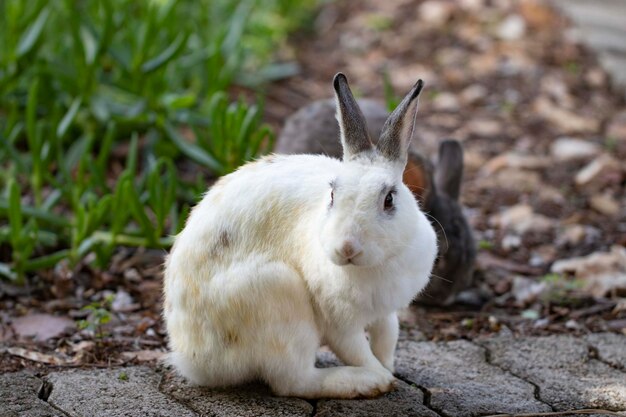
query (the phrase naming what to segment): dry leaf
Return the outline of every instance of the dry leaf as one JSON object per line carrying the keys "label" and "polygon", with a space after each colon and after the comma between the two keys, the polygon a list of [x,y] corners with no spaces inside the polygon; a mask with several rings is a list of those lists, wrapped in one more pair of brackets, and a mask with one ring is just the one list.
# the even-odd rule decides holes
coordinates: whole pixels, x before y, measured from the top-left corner
{"label": "dry leaf", "polygon": [[12,326],[16,334],[20,338],[29,338],[33,337],[35,341],[41,342],[53,338],[58,337],[64,333],[68,328],[75,329],[75,322],[67,317],[59,316],[55,316],[47,314],[31,314],[13,319]]}
{"label": "dry leaf", "polygon": [[20,357],[37,362],[55,365],[63,365],[72,364],[75,362],[75,358],[63,358],[55,355],[49,354],[45,354],[35,351],[19,347],[11,347],[6,350],[9,354]]}
{"label": "dry leaf", "polygon": [[135,360],[138,362],[143,362],[158,361],[164,358],[166,353],[162,351],[152,350],[141,350],[139,351],[122,352],[121,355],[124,359],[131,360]]}
{"label": "dry leaf", "polygon": [[612,247],[610,252],[596,252],[584,257],[572,258],[558,261],[554,263],[551,269],[553,273],[573,273],[577,279],[583,280],[584,284],[583,290],[588,292],[595,297],[602,297],[610,294],[611,292],[619,290],[626,291],[626,248],[616,245]]}

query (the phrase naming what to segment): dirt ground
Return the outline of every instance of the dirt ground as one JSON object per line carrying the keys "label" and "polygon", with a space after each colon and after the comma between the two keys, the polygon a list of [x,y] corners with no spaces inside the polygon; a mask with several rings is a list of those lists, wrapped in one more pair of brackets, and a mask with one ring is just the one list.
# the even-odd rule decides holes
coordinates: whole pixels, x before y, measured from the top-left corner
{"label": "dirt ground", "polygon": [[[461,196],[479,248],[474,301],[443,309],[416,306],[402,315],[403,336],[421,340],[449,340],[495,333],[536,334],[608,331],[626,333],[626,168],[626,103],[610,87],[610,81],[591,52],[568,39],[568,23],[542,1],[466,0],[461,1],[373,0],[358,2],[336,2],[323,7],[309,31],[297,34],[279,53],[283,60],[296,60],[302,68],[298,76],[270,85],[266,104],[267,120],[278,129],[289,114],[312,100],[331,96],[331,77],[340,70],[349,76],[354,91],[362,96],[383,99],[383,73],[388,75],[396,95],[403,95],[419,77],[427,83],[420,104],[416,147],[432,156],[440,140],[450,137],[463,141],[466,169]],[[155,360],[165,349],[165,334],[160,312],[162,251],[123,249],[116,256],[108,272],[93,271],[86,265],[75,271],[64,270],[62,265],[23,289],[0,282],[0,372],[26,367],[106,366]],[[83,318],[92,323],[98,306],[112,312],[96,327],[79,330],[75,324]],[[33,328],[50,330],[36,341],[25,337]],[[83,309],[88,299],[97,303],[91,311]]]}

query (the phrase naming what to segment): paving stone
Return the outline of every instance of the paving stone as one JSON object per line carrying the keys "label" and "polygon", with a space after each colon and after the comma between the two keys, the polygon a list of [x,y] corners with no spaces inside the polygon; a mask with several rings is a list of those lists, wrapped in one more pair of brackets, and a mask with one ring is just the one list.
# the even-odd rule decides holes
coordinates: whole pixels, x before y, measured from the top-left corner
{"label": "paving stone", "polygon": [[626,1],[622,0],[553,0],[554,4],[567,16],[571,19],[575,26],[574,35],[581,41],[599,54],[599,60],[604,69],[611,75],[615,87],[620,88],[622,92],[626,92],[626,41]]}
{"label": "paving stone", "polygon": [[604,68],[611,76],[615,85],[625,87],[626,91],[626,53],[623,55],[614,54],[610,53],[600,53],[599,56],[599,60],[601,64]]}
{"label": "paving stone", "polygon": [[602,361],[622,370],[626,370],[626,336],[612,333],[599,333],[587,335],[586,339],[591,346],[597,350],[598,358]]}
{"label": "paving stone", "polygon": [[163,392],[182,402],[199,414],[220,417],[229,417],[233,416],[242,417],[298,417],[311,416],[313,412],[313,406],[305,400],[294,398],[275,397],[267,386],[254,384],[228,389],[210,389],[191,385],[182,379],[169,372],[162,385]]}
{"label": "paving stone", "polygon": [[575,37],[587,45],[596,50],[609,51],[620,53],[626,52],[626,42],[624,41],[626,34],[626,30],[620,30],[598,27],[588,27],[584,26],[573,32]]}
{"label": "paving stone", "polygon": [[554,0],[554,3],[571,19],[578,25],[593,26],[600,28],[611,28],[617,30],[626,30],[624,23],[626,19],[626,3],[622,0],[596,0],[592,1],[586,0]]}
{"label": "paving stone", "polygon": [[[418,388],[397,380],[397,390],[374,399],[342,400],[318,400],[316,417],[332,417],[347,416],[362,417],[410,416],[437,417],[436,413],[429,409],[424,404],[423,392]],[[327,350],[321,350],[317,355],[316,366],[321,368],[344,365],[336,357],[333,353]]]}
{"label": "paving stone", "polygon": [[488,363],[485,358],[484,348],[462,340],[447,343],[417,342],[400,342],[397,354],[397,374],[406,380],[426,389],[430,394],[428,406],[441,414],[457,417],[504,413],[543,412],[552,411],[549,406],[535,399],[532,385]]}
{"label": "paving stone", "polygon": [[383,417],[394,416],[417,417],[437,417],[437,414],[423,405],[423,394],[420,389],[402,382],[399,382],[395,391],[374,399],[344,400],[318,400],[316,417]]}
{"label": "paving stone", "polygon": [[52,417],[63,416],[63,414],[49,405],[38,397],[38,393],[42,385],[42,381],[38,378],[24,371],[21,372],[0,374],[0,417]]}
{"label": "paving stone", "polygon": [[142,416],[179,417],[196,416],[196,414],[159,391],[158,387],[161,377],[155,371],[145,367],[98,370],[88,369],[59,372],[48,375],[47,379],[52,385],[52,391],[48,399],[49,403],[63,410],[70,416],[113,417],[124,416]]}
{"label": "paving stone", "polygon": [[489,350],[491,362],[539,386],[539,395],[542,400],[550,404],[557,410],[573,410],[583,408],[596,408],[620,411],[626,410],[626,374],[589,356],[587,343],[583,339],[560,335],[542,337],[513,339],[507,338],[488,339],[481,342]]}

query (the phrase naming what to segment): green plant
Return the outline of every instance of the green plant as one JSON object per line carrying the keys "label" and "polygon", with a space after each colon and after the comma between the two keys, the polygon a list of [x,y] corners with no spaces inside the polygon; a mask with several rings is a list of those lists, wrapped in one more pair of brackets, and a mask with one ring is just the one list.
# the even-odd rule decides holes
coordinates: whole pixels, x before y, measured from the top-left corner
{"label": "green plant", "polygon": [[288,33],[308,22],[316,1],[274,0],[155,0],[140,2],[129,0],[97,0],[86,2],[32,0],[8,0],[0,2],[0,209],[0,275],[21,284],[27,275],[52,267],[66,258],[72,266],[79,265],[90,253],[95,267],[105,268],[118,245],[167,248],[183,224],[187,211],[205,187],[207,176],[223,175],[272,148],[273,132],[262,121],[262,91],[255,102],[231,100],[230,89],[234,83],[261,91],[263,84],[294,72],[293,64],[274,62],[276,50],[284,43]]}
{"label": "green plant", "polygon": [[223,175],[231,172],[246,161],[251,159],[260,153],[265,153],[271,150],[274,142],[274,135],[269,126],[261,124],[262,109],[257,106],[248,106],[241,98],[238,102],[230,103],[224,93],[216,93],[203,109],[212,116],[203,123],[194,123],[189,125],[193,132],[195,144],[189,142],[181,136],[171,123],[165,123],[163,127],[166,136],[170,138],[186,156],[200,164],[206,166],[219,175]]}
{"label": "green plant", "polygon": [[490,250],[494,248],[494,246],[493,242],[486,240],[482,239],[478,241],[478,245],[477,245],[480,250]]}
{"label": "green plant", "polygon": [[560,274],[551,273],[543,276],[540,280],[547,285],[546,291],[542,292],[541,297],[542,301],[553,304],[569,306],[579,304],[583,301],[575,294],[585,285],[580,279],[571,279]]}
{"label": "green plant", "polygon": [[104,326],[111,321],[112,315],[110,309],[114,297],[110,295],[98,302],[94,302],[82,308],[81,311],[88,313],[88,315],[86,319],[78,321],[77,325],[80,330],[87,330],[93,332],[97,340],[102,340],[107,335],[104,329]]}
{"label": "green plant", "polygon": [[383,82],[385,103],[388,111],[393,111],[401,101],[401,97],[400,97],[394,92],[390,76],[387,70],[385,70],[382,75],[383,77]]}

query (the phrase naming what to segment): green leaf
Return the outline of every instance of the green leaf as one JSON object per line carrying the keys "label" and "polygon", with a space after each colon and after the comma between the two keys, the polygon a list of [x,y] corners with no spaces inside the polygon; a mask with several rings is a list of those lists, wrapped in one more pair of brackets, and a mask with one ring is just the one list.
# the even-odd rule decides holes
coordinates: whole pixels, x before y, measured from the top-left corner
{"label": "green leaf", "polygon": [[8,212],[9,222],[11,229],[11,239],[14,250],[19,250],[19,245],[23,224],[20,197],[21,199],[21,192],[18,184],[14,179],[10,179],[8,187],[9,189],[9,197]]}
{"label": "green leaf", "polygon": [[38,157],[39,152],[39,148],[37,145],[36,128],[39,82],[36,78],[29,88],[26,112],[26,124],[28,145],[34,157]]}
{"label": "green leaf", "polygon": [[75,98],[70,107],[62,119],[57,128],[56,132],[57,138],[63,138],[74,120],[80,108],[82,102],[82,98]]}
{"label": "green leaf", "polygon": [[18,275],[8,264],[0,262],[0,276],[3,276],[7,278],[12,281],[16,281],[18,279]]}
{"label": "green leaf", "polygon": [[46,22],[50,13],[49,7],[44,7],[39,13],[38,17],[36,19],[23,34],[18,43],[17,50],[17,57],[20,58],[29,53],[39,39],[41,35]]}
{"label": "green leaf", "polygon": [[27,271],[34,271],[51,268],[70,255],[70,250],[62,250],[57,252],[47,255],[42,256],[37,258],[31,259],[25,263],[24,270]]}
{"label": "green leaf", "polygon": [[[21,209],[22,213],[27,216],[47,223],[53,226],[60,227],[65,227],[69,226],[70,222],[65,218],[54,214],[46,210],[28,206],[22,206]],[[7,200],[0,198],[0,212],[4,211],[9,212],[9,208],[10,204]]]}
{"label": "green leaf", "polygon": [[133,132],[126,160],[126,171],[134,175],[136,174],[137,166],[138,141],[138,132]]}
{"label": "green leaf", "polygon": [[86,26],[82,25],[80,28],[80,37],[81,39],[85,57],[85,63],[88,65],[92,65],[95,59],[98,48],[96,39],[93,34]]}
{"label": "green leaf", "polygon": [[154,239],[153,232],[153,226],[146,214],[138,194],[131,182],[125,183],[124,192],[127,203],[135,219],[139,224],[141,228],[143,236],[149,239],[152,243]]}
{"label": "green leaf", "polygon": [[185,140],[169,122],[164,123],[164,129],[167,136],[178,148],[181,152],[194,161],[210,169],[215,173],[219,173],[223,172],[224,167],[222,164],[212,157],[201,148]]}
{"label": "green leaf", "polygon": [[148,74],[160,68],[165,65],[173,59],[177,54],[181,52],[186,43],[189,36],[188,34],[179,34],[171,44],[164,50],[158,55],[154,58],[146,62],[141,66],[141,70],[143,74]]}

